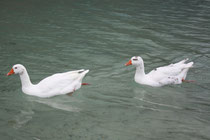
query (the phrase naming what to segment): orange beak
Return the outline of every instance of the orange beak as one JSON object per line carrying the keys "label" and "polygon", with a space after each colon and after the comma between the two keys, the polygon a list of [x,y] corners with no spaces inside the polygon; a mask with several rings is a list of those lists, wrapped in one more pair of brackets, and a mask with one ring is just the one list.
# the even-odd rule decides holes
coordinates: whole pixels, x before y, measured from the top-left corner
{"label": "orange beak", "polygon": [[130,60],[124,65],[127,66],[132,65],[132,61]]}
{"label": "orange beak", "polygon": [[7,73],[7,76],[14,74],[15,74],[13,68]]}

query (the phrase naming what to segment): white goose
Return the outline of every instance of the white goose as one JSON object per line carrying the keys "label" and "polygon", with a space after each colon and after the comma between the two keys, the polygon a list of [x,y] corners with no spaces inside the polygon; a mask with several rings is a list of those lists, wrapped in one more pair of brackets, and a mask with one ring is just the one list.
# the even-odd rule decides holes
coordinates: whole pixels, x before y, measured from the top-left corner
{"label": "white goose", "polygon": [[87,85],[87,83],[82,83],[82,80],[84,77],[89,71],[90,70],[84,70],[84,69],[73,71],[66,72],[62,73],[58,73],[48,77],[42,80],[37,84],[35,85],[31,83],[29,76],[26,69],[23,65],[19,64],[15,64],[7,75],[8,76],[14,74],[19,74],[22,86],[22,91],[26,94],[34,96],[42,97],[43,98],[50,97],[58,95],[62,95],[67,94],[71,95],[73,92],[81,87],[81,85]]}
{"label": "white goose", "polygon": [[180,84],[183,82],[194,82],[185,80],[188,70],[193,66],[193,62],[192,62],[185,64],[185,62],[189,59],[186,59],[174,64],[170,64],[170,65],[157,68],[153,70],[147,74],[145,74],[144,68],[144,64],[143,59],[139,56],[134,56],[125,64],[126,66],[130,65],[134,65],[136,67],[136,71],[134,79],[136,80],[134,81],[140,84],[147,85],[155,87],[159,87],[170,84]]}

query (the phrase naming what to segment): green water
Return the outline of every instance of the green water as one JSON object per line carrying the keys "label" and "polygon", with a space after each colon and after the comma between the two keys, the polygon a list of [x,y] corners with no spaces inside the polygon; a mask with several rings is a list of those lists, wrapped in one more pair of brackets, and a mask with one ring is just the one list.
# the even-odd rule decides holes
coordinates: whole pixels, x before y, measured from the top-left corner
{"label": "green water", "polygon": [[[210,139],[210,75],[209,71],[210,67],[210,0],[182,0],[178,1],[174,0],[165,1],[161,0],[88,0],[44,0],[1,0],[0,5],[0,122],[0,140],[113,140],[205,140]],[[55,73],[84,68],[91,70],[83,80],[91,85],[83,87],[74,93],[72,97],[63,95],[47,99],[29,96],[22,93],[20,80],[17,75],[8,77],[4,75],[17,63],[21,63],[26,67],[33,83],[37,83],[44,78]],[[188,58],[196,64],[188,73],[187,79],[196,80],[196,83],[185,83],[181,85],[175,85],[156,88],[136,84],[133,79],[135,67],[125,67],[124,65],[133,55],[140,55],[145,61],[146,73],[156,67],[176,62]]]}

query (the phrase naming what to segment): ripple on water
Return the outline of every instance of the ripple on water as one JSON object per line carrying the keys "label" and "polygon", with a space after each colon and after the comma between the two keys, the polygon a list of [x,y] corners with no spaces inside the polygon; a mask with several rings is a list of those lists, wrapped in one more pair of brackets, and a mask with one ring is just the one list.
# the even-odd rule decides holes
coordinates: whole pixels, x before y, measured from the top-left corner
{"label": "ripple on water", "polygon": [[[3,134],[12,136],[4,139],[32,139],[56,139],[138,139],[209,139],[209,112],[210,108],[209,89],[209,56],[209,37],[210,33],[209,26],[210,5],[209,0],[185,1],[172,0],[168,1],[144,0],[131,2],[126,0],[116,1],[58,1],[50,2],[46,0],[42,4],[38,1],[31,3],[23,0],[21,4],[19,1],[3,1],[0,5],[2,11],[0,24],[2,28],[0,42],[0,89],[1,123],[4,124],[0,130]],[[83,81],[92,84],[88,86],[84,86],[71,97],[67,96],[57,96],[46,100],[28,96],[22,93],[18,76],[3,77],[3,74],[8,72],[14,63],[21,63],[25,65],[33,82],[37,83],[45,77],[55,73],[78,69],[91,69]],[[134,55],[141,55],[145,62],[146,72],[160,66],[176,62],[186,58],[195,62],[195,67],[188,72],[187,79],[196,80],[196,83],[168,86],[160,88],[153,88],[135,83],[133,79],[135,71],[134,67],[125,67],[124,64]],[[15,133],[11,133],[11,129],[15,129]]]}

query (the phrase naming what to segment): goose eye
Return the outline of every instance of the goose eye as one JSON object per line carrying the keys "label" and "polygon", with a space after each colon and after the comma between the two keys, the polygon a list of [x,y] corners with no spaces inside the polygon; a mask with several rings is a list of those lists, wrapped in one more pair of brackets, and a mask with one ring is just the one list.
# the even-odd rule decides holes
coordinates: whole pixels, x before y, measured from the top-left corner
{"label": "goose eye", "polygon": [[137,61],[139,59],[134,59],[132,60]]}
{"label": "goose eye", "polygon": [[14,68],[17,69],[17,67]]}

